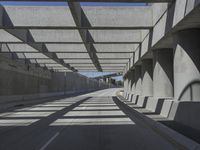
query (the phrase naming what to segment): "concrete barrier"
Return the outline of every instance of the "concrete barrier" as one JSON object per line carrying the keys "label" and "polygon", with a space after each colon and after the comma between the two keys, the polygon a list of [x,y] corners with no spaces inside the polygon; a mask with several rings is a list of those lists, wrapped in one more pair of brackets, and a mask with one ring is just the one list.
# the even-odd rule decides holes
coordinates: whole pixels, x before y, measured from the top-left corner
{"label": "concrete barrier", "polygon": [[172,107],[171,111],[170,112],[170,118],[177,122],[189,127],[200,130],[200,121],[199,117],[200,111],[200,102],[191,102],[184,101],[180,102],[178,101],[174,101]]}
{"label": "concrete barrier", "polygon": [[139,95],[138,97],[138,95],[133,95],[132,102],[134,104],[136,104],[138,100]]}
{"label": "concrete barrier", "polygon": [[173,102],[173,100],[170,100],[166,99],[163,101],[163,105],[161,110],[160,115],[167,118],[169,115]]}
{"label": "concrete barrier", "polygon": [[[170,119],[176,117],[174,116],[175,114],[174,110],[172,109],[172,105],[174,101],[170,99],[156,99],[152,97],[144,97],[136,95],[131,94],[131,98],[129,99],[132,99],[131,103],[135,104],[135,107],[136,109],[142,107],[140,108],[144,108],[146,110],[141,110],[138,112],[143,113],[143,112],[146,113],[148,111],[154,113],[158,116],[159,115],[161,115],[159,116],[167,119],[170,113],[171,113],[171,117],[168,118]],[[174,114],[173,117],[172,114],[173,114]],[[149,118],[151,116],[150,114]],[[174,109],[176,110],[175,107]]]}
{"label": "concrete barrier", "polygon": [[131,102],[133,97],[133,94],[129,94],[129,99],[127,100]]}
{"label": "concrete barrier", "polygon": [[145,97],[139,96],[138,100],[136,105],[141,106],[139,107],[145,108],[147,103],[148,97]]}
{"label": "concrete barrier", "polygon": [[153,97],[148,97],[146,108],[146,109],[154,112],[156,109],[158,101],[158,99],[154,99]]}

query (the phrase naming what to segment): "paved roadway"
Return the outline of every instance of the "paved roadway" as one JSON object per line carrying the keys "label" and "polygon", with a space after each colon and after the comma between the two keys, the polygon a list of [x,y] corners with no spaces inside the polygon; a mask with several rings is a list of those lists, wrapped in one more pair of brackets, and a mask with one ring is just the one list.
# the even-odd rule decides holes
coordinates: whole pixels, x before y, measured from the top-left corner
{"label": "paved roadway", "polygon": [[120,102],[116,99],[115,94],[118,89],[107,89],[83,95],[74,97],[57,100],[15,110],[14,111],[0,114],[0,150],[174,150],[177,149],[145,125],[142,121],[137,119],[130,111],[125,109]]}

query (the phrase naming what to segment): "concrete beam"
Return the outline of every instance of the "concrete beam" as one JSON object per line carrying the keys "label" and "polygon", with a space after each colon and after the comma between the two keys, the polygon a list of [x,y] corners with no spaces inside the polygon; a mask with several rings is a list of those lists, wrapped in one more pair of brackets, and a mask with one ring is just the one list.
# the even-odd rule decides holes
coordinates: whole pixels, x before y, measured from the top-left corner
{"label": "concrete beam", "polygon": [[89,30],[89,31],[92,36],[94,40],[94,42],[126,42],[124,43],[129,42],[135,42],[137,44],[142,42],[143,38],[142,33],[145,31],[149,31],[147,30],[117,30],[118,29],[112,30],[107,30],[103,29],[105,30]]}
{"label": "concrete beam", "polygon": [[[87,18],[83,12],[82,7],[81,9],[80,3],[78,3],[68,2],[69,7],[71,11],[73,18],[77,27],[81,27],[82,25],[81,19],[82,21],[82,19],[86,22],[88,23],[86,24],[90,24]],[[96,54],[96,50],[94,46],[92,45],[86,45],[85,43],[85,48],[86,48],[89,55],[91,59],[97,70],[101,72],[102,70],[102,69],[99,62],[98,58]],[[79,33],[82,39],[82,41],[86,42],[88,39],[89,37],[92,41],[92,37],[89,32],[90,31],[84,30],[79,29]]]}
{"label": "concrete beam", "polygon": [[[45,45],[43,44],[37,45],[39,44],[27,44],[31,47],[41,53],[42,53],[49,58],[52,59],[58,63],[69,69],[73,71],[77,71],[75,69],[68,64],[64,63],[64,61],[58,58],[55,53],[44,53],[46,50],[46,52],[48,51]],[[30,31],[24,30],[17,31],[15,30],[5,30],[9,33],[19,39],[24,42],[26,42],[28,38],[31,38],[27,35],[31,35],[27,33]]]}
{"label": "concrete beam", "polygon": [[[70,5],[68,6],[58,6],[60,7],[48,6],[39,7],[35,6],[0,6],[2,8],[4,8],[6,13],[1,16],[2,23],[0,24],[0,28],[5,29],[46,29],[53,30],[60,29],[58,30],[71,29],[102,29],[106,30],[111,29],[124,29],[128,30],[139,29],[148,29],[153,27],[152,16],[152,8],[149,6],[143,7],[137,8],[139,7],[126,8],[128,7],[110,7],[109,9],[105,7],[85,7],[76,9],[77,13],[79,10],[79,15],[84,14],[88,21],[84,19],[79,19],[79,26],[76,25],[73,19],[72,15],[70,12]],[[68,3],[73,3],[72,1]],[[80,16],[80,18],[84,16]],[[3,16],[3,21],[2,19]]]}
{"label": "concrete beam", "polygon": [[[11,35],[15,37],[24,43],[29,42],[28,45],[39,52],[42,53],[49,58],[54,60],[58,63],[69,69],[73,71],[78,71],[76,70],[68,64],[66,64],[63,60],[58,58],[56,54],[57,53],[45,53],[49,51],[48,50],[45,44],[36,44],[34,43],[35,41],[30,31],[25,29],[14,30],[10,29],[6,29],[5,31]],[[8,14],[8,11],[6,11],[6,8],[4,8],[3,15],[1,19],[3,20],[3,25],[8,24],[14,25],[15,22],[17,22],[17,18],[14,13],[14,16],[12,16]],[[13,10],[15,13],[15,10],[19,16],[20,13],[16,11],[19,11],[17,8],[14,8],[15,9],[10,11],[12,12]],[[31,21],[27,21],[28,25],[30,22]],[[48,15],[45,13],[41,15]],[[29,9],[25,7],[26,11],[27,10]],[[72,25],[73,23],[73,17],[72,19]],[[24,16],[21,17],[24,19]],[[27,18],[25,17],[25,19],[29,19]],[[41,11],[39,10],[38,10],[39,12]],[[30,13],[29,10],[28,13]],[[9,17],[11,16],[12,18]],[[12,8],[14,7],[10,7]],[[35,56],[34,57],[35,59]]]}
{"label": "concrete beam", "polygon": [[138,48],[138,44],[94,44],[95,49],[96,47],[97,52],[108,52],[113,53],[111,52],[115,53],[113,52],[121,53],[119,52],[124,53],[133,53],[135,50],[137,46]]}

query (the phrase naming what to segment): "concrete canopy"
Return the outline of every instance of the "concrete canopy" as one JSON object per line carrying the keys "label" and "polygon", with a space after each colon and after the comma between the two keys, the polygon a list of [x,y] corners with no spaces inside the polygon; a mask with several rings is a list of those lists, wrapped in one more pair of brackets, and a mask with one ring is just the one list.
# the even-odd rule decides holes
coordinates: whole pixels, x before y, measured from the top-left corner
{"label": "concrete canopy", "polygon": [[[29,59],[31,63],[35,63],[57,71],[61,70],[84,71],[117,71],[122,72],[126,66],[134,52],[140,45],[144,38],[152,28],[154,24],[153,19],[153,11],[151,6],[117,7],[92,6],[92,7],[81,6],[79,2],[75,2],[75,0],[68,1],[68,6],[9,6],[0,6],[0,45],[6,47],[6,51],[0,51],[6,53],[16,53],[19,59]],[[154,0],[150,2],[169,2],[169,0]],[[139,0],[133,1],[128,2],[142,2]],[[121,2],[117,0],[113,2]]]}

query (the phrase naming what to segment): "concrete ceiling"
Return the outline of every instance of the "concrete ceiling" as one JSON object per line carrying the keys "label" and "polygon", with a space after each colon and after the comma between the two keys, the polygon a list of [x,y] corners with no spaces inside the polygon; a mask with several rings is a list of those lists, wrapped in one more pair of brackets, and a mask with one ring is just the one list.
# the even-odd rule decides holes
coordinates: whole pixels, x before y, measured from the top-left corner
{"label": "concrete ceiling", "polygon": [[[93,6],[88,7],[84,6],[82,8],[79,2],[73,3],[80,0],[68,0],[68,6],[0,6],[0,41],[1,49],[1,53],[15,53],[18,59],[29,59],[30,62],[58,71],[99,71],[122,72],[124,68],[149,31],[153,26],[153,15],[151,6],[116,7],[102,7]],[[130,0],[128,2],[169,2],[172,0]],[[112,2],[125,2],[127,1],[119,0],[109,0]],[[87,0],[83,0],[82,1],[87,2]]]}

